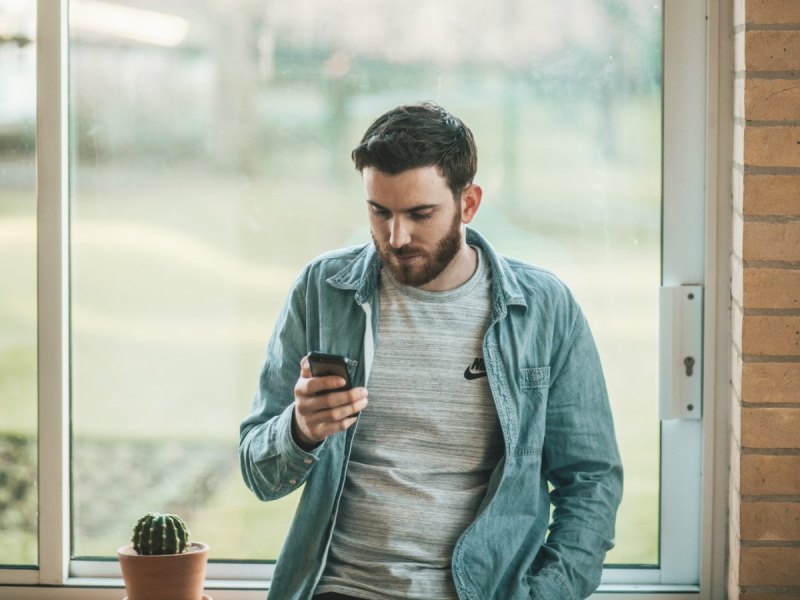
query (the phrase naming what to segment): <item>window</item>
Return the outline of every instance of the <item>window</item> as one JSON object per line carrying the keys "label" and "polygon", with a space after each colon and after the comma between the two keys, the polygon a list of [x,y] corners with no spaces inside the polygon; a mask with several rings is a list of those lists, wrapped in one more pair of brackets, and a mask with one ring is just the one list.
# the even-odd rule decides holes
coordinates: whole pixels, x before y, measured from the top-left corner
{"label": "window", "polygon": [[34,1],[0,1],[0,87],[3,99],[0,103],[0,278],[3,282],[0,297],[0,404],[3,416],[0,420],[0,558],[0,565],[32,566],[37,563],[37,386],[37,352],[35,138],[36,58],[34,45],[36,12]]}
{"label": "window", "polygon": [[[667,15],[665,73],[682,57],[674,31],[704,49],[704,16],[675,4],[585,0],[579,6],[537,2],[474,0],[468,10],[463,1],[357,4],[306,1],[204,5],[181,0],[161,6],[130,1],[74,0],[67,4],[44,3],[39,26],[57,34],[48,49],[57,88],[69,60],[68,120],[58,121],[49,156],[57,176],[42,204],[59,218],[53,229],[64,236],[48,244],[39,271],[57,285],[57,317],[38,325],[67,335],[44,351],[63,385],[43,394],[42,404],[59,416],[46,419],[48,456],[70,459],[46,467],[57,474],[63,495],[46,506],[48,548],[39,581],[116,575],[114,552],[127,541],[133,520],[147,510],[177,511],[189,520],[195,538],[211,544],[210,578],[234,587],[266,578],[288,528],[297,496],[262,505],[242,485],[236,460],[237,424],[247,413],[267,339],[289,284],[306,261],[325,250],[369,239],[359,179],[349,162],[349,150],[374,116],[400,102],[435,99],[465,119],[477,137],[485,200],[475,224],[501,251],[555,271],[570,285],[589,317],[604,362],[626,471],[626,493],[618,522],[617,548],[607,556],[606,583],[698,584],[700,484],[670,461],[677,450],[699,470],[701,455],[698,422],[658,420],[659,286],[703,282],[702,255],[686,270],[686,256],[673,248],[702,248],[703,229],[677,227],[672,216],[687,202],[704,209],[693,180],[680,188],[686,175],[664,176],[665,204],[662,208],[662,27]],[[669,154],[697,123],[666,127],[663,151]],[[39,99],[65,117],[66,97],[46,98]],[[703,112],[703,102],[681,88],[678,97]],[[41,270],[43,262],[55,260],[58,268]]]}

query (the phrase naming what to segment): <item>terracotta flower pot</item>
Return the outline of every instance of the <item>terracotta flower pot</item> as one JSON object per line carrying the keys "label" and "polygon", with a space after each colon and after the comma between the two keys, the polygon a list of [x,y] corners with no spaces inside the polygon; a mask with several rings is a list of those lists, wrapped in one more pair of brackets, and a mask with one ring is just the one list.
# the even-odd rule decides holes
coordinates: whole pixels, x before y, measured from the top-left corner
{"label": "terracotta flower pot", "polygon": [[128,600],[200,600],[204,598],[203,591],[208,554],[208,544],[193,542],[185,553],[170,555],[138,555],[130,545],[120,548],[117,552],[125,583]]}

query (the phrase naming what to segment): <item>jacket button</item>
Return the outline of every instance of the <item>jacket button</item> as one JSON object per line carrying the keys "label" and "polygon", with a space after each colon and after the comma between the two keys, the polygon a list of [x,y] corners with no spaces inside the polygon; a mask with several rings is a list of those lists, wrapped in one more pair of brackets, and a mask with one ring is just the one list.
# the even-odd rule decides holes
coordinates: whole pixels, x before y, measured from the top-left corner
{"label": "jacket button", "polygon": [[305,458],[304,461],[305,464],[310,464],[312,463],[312,459],[308,458]]}
{"label": "jacket button", "polygon": [[296,485],[297,481],[295,479],[291,479],[290,481],[289,479],[289,483],[292,485]]}

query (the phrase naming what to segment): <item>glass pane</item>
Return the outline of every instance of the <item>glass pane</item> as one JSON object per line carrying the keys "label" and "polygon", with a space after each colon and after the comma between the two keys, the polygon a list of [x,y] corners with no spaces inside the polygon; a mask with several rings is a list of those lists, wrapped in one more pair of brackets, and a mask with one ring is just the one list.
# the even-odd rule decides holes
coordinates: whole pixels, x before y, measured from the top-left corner
{"label": "glass pane", "polygon": [[37,328],[36,277],[37,273],[35,163],[36,62],[35,41],[36,0],[0,0],[0,150],[0,279],[3,285],[0,298],[0,452],[0,565],[36,565],[38,552],[37,541]]}
{"label": "glass pane", "polygon": [[607,372],[627,474],[613,563],[654,564],[658,559],[657,295],[660,265],[660,110],[661,8],[659,2],[584,0],[579,3],[461,0],[366,3],[282,0],[201,4],[178,0],[144,11],[142,3],[71,2],[71,51],[73,139],[73,393],[75,554],[108,555],[125,542],[134,517],[147,510],[177,510],[189,520],[196,537],[212,544],[212,558],[275,559],[297,498],[262,505],[242,486],[236,458],[238,423],[248,412],[267,338],[290,283],[306,261],[325,250],[370,239],[360,182],[348,155],[371,119],[396,104],[433,98],[463,118],[475,132],[481,155],[478,177],[485,197],[476,225],[500,250],[557,272],[571,285],[593,324]]}

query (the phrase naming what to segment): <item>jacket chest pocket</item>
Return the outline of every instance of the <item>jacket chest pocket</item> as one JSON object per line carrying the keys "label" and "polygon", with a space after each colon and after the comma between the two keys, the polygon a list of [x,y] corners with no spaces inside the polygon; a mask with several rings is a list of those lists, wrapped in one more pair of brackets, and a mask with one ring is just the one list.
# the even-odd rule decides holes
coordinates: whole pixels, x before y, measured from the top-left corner
{"label": "jacket chest pocket", "polygon": [[518,381],[520,401],[518,405],[518,419],[519,427],[517,448],[515,454],[520,455],[535,455],[540,454],[544,442],[547,402],[550,379],[550,366],[543,367],[521,368],[518,374]]}
{"label": "jacket chest pocket", "polygon": [[520,388],[524,390],[549,387],[550,377],[550,366],[545,366],[543,367],[537,367],[520,369]]}

